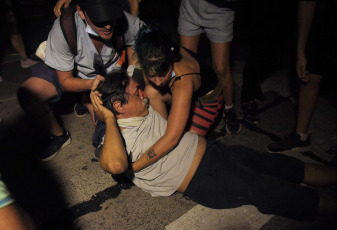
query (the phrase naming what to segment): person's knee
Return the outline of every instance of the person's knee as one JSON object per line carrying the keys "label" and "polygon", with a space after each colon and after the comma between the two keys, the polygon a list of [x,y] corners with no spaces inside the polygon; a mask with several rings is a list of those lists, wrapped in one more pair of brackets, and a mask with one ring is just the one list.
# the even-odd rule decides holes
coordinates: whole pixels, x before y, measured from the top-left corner
{"label": "person's knee", "polygon": [[308,82],[307,86],[309,87],[316,88],[320,86],[320,83],[323,77],[321,75],[313,74],[308,74],[309,81]]}
{"label": "person's knee", "polygon": [[217,75],[217,76],[221,76],[221,77],[226,79],[231,77],[230,73],[230,69],[229,65],[227,65],[224,63],[213,63],[213,68]]}
{"label": "person's knee", "polygon": [[17,97],[19,102],[22,107],[26,110],[28,106],[33,106],[33,104],[40,104],[46,102],[50,99],[55,96],[57,96],[57,92],[54,86],[50,83],[42,79],[32,77],[25,81],[19,88],[17,92]]}
{"label": "person's knee", "polygon": [[20,86],[17,92],[17,96],[20,103],[27,104],[25,103],[31,99],[33,95],[37,95],[38,94],[37,85],[34,85],[34,81],[30,81],[30,79],[28,79]]}

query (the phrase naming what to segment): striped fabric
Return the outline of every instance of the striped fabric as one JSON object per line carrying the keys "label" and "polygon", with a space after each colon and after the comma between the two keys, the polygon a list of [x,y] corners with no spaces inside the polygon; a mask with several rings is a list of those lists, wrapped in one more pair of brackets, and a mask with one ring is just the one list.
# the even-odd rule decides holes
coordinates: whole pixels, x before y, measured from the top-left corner
{"label": "striped fabric", "polygon": [[218,117],[223,106],[223,95],[221,94],[216,100],[206,103],[195,103],[195,107],[194,108],[192,117],[192,121],[190,129],[200,135],[205,136],[210,129],[210,128],[214,123],[217,117]]}

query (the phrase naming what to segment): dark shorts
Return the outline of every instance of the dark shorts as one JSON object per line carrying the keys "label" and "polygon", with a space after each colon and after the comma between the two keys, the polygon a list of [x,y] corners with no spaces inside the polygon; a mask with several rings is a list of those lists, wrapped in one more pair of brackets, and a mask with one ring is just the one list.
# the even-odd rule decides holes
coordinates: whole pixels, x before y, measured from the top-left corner
{"label": "dark shorts", "polygon": [[310,73],[319,75],[325,77],[337,77],[337,70],[336,66],[337,60],[337,46],[336,39],[337,41],[337,36],[332,40],[327,34],[326,37],[321,37],[317,36],[309,41],[306,49],[307,65],[307,69]]}
{"label": "dark shorts", "polygon": [[337,5],[335,1],[331,0],[327,0],[325,1],[317,1],[316,6],[315,14],[310,31],[308,38],[306,49],[307,65],[307,69],[310,73],[320,75],[326,77],[337,77],[337,70],[336,66],[337,60],[337,17]]}
{"label": "dark shorts", "polygon": [[243,146],[226,146],[219,142],[208,143],[207,150],[202,161],[184,194],[197,203],[215,209],[232,208],[241,206],[247,204],[251,204],[257,207],[260,212],[267,214],[274,214],[300,220],[311,220],[315,219],[317,213],[319,200],[318,194],[311,188],[299,185],[303,179],[304,175],[304,165],[300,160],[280,154],[270,154],[256,151]]}
{"label": "dark shorts", "polygon": [[43,79],[49,82],[54,85],[58,94],[58,96],[56,96],[50,99],[49,102],[56,102],[60,100],[61,96],[64,92],[59,82],[56,72],[56,70],[50,67],[43,62],[41,62],[37,64],[32,66],[32,76],[35,77]]}

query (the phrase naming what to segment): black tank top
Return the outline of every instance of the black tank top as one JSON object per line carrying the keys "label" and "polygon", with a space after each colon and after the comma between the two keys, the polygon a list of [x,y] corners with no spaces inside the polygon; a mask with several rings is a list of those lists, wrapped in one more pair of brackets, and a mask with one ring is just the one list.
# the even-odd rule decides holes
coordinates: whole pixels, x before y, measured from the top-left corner
{"label": "black tank top", "polygon": [[181,77],[188,75],[192,75],[192,74],[201,76],[201,83],[200,87],[194,94],[195,97],[200,97],[205,95],[216,87],[218,83],[218,79],[216,74],[211,66],[210,66],[202,59],[196,54],[193,52],[183,47],[198,63],[200,69],[200,73],[188,73],[180,75],[175,78],[171,86],[172,89],[172,87],[176,81],[181,79]]}

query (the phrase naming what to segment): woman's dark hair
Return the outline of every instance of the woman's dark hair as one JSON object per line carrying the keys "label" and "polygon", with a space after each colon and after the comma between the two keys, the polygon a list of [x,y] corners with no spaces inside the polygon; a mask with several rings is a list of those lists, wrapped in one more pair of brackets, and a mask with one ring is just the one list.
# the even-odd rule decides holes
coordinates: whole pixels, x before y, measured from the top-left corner
{"label": "woman's dark hair", "polygon": [[126,89],[128,86],[130,81],[128,76],[124,70],[120,69],[119,70],[115,70],[105,76],[105,80],[99,83],[97,88],[96,90],[100,93],[102,94],[101,99],[103,103],[103,105],[113,112],[117,115],[120,114],[114,109],[113,104],[114,102],[119,101],[121,102],[121,106],[128,103],[128,93],[126,93]]}
{"label": "woman's dark hair", "polygon": [[169,68],[174,62],[179,61],[181,57],[178,45],[172,42],[171,38],[162,30],[157,26],[152,25],[150,26],[143,26],[139,31],[136,38],[135,45],[136,47],[135,52],[138,58],[141,67],[145,74],[148,76],[151,70],[155,75],[163,76],[168,72]]}

